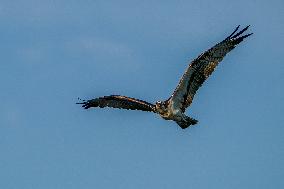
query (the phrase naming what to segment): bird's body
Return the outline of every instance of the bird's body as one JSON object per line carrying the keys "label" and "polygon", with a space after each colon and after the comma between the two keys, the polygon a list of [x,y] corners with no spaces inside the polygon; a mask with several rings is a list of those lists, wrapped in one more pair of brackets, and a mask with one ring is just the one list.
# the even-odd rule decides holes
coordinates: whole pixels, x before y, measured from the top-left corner
{"label": "bird's body", "polygon": [[194,96],[199,88],[203,83],[211,74],[214,70],[218,64],[225,56],[230,51],[245,38],[251,35],[252,33],[245,35],[241,36],[242,33],[247,30],[249,26],[246,27],[237,33],[239,26],[238,26],[231,35],[224,40],[214,46],[200,55],[194,60],[190,63],[174,92],[170,97],[170,98],[164,101],[157,101],[155,105],[141,100],[124,96],[118,95],[114,95],[101,97],[90,100],[84,101],[76,104],[83,104],[83,107],[86,109],[93,107],[98,107],[102,108],[107,107],[147,111],[156,113],[160,115],[163,119],[168,120],[173,120],[183,129],[187,128],[188,126],[196,124],[197,120],[189,117],[184,114],[185,110],[191,105]]}

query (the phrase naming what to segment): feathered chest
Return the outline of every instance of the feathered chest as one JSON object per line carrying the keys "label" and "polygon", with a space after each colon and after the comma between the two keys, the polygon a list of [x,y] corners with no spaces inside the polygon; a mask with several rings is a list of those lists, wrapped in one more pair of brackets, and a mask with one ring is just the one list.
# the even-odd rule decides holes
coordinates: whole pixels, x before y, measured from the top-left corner
{"label": "feathered chest", "polygon": [[179,108],[175,107],[174,103],[172,101],[168,101],[167,106],[162,108],[161,107],[157,107],[157,111],[159,115],[163,118],[167,120],[173,120],[177,115],[181,114],[181,112]]}

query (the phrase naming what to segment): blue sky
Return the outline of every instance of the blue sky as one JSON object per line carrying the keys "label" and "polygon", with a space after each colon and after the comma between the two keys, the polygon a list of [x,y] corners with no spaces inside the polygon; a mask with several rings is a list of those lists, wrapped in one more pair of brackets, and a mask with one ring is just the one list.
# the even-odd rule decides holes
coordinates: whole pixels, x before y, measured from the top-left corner
{"label": "blue sky", "polygon": [[[0,45],[1,53],[0,76],[1,98],[0,115],[0,188],[6,189],[119,188],[185,188],[203,189],[208,188],[280,188],[284,186],[284,136],[284,97],[283,93],[284,71],[283,45],[284,41],[284,1],[244,1],[94,1],[55,0],[37,1],[33,0],[19,1],[1,0],[0,5]],[[226,37],[238,24],[251,26],[249,32],[255,32],[252,36],[230,53],[198,92],[192,105],[187,114],[199,120],[199,124],[182,131],[174,122],[166,121],[151,113],[110,109],[94,109],[86,111],[75,105],[78,96],[85,99],[112,94],[119,94],[142,99],[151,102],[168,98],[173,91],[189,62],[201,53]]]}

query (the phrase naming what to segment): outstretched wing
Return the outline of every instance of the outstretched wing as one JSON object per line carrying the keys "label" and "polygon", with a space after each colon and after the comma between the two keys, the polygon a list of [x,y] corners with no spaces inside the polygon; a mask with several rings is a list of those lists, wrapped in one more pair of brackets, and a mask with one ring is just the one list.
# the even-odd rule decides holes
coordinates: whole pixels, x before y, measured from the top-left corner
{"label": "outstretched wing", "polygon": [[98,107],[102,108],[107,107],[123,109],[134,110],[140,110],[144,111],[155,112],[155,107],[153,104],[140,100],[137,99],[124,96],[116,95],[112,95],[110,96],[106,96],[97,98],[90,100],[84,100],[81,102],[75,104],[82,104],[82,107],[86,109],[93,107]]}
{"label": "outstretched wing", "polygon": [[238,26],[231,35],[205,52],[200,55],[194,60],[191,63],[184,74],[170,99],[169,99],[174,106],[176,108],[180,109],[184,112],[187,107],[191,104],[193,99],[196,92],[203,83],[211,74],[220,61],[224,58],[226,54],[236,47],[236,45],[240,43],[245,38],[251,35],[252,33],[245,35],[240,35],[247,30],[249,26],[246,27],[237,33],[239,26]]}

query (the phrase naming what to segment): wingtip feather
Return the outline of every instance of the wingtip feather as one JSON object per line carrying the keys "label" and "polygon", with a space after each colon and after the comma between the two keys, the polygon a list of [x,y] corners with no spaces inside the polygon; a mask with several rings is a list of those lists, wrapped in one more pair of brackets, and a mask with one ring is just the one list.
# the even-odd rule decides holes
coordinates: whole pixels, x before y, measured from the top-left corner
{"label": "wingtip feather", "polygon": [[235,29],[227,38],[228,39],[232,37],[239,28],[240,26],[239,24]]}
{"label": "wingtip feather", "polygon": [[247,26],[237,33],[233,35],[230,36],[230,39],[232,39],[236,38],[246,31],[250,26],[251,25],[247,25]]}

